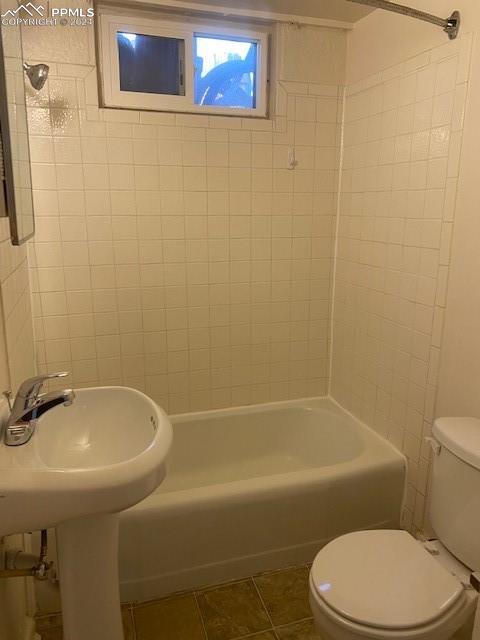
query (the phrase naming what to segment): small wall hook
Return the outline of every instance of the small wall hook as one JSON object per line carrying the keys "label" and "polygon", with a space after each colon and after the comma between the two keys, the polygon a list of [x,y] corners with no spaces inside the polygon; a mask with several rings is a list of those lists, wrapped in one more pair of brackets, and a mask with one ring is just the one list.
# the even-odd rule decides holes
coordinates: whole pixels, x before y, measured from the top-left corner
{"label": "small wall hook", "polygon": [[289,147],[288,152],[288,168],[289,170],[293,170],[298,166],[298,162],[296,158],[296,156],[295,147]]}

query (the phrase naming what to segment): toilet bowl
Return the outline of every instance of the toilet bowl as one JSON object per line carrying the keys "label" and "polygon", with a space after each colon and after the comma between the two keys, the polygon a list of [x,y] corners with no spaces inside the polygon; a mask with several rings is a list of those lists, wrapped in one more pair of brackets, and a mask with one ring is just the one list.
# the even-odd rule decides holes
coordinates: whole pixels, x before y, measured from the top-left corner
{"label": "toilet bowl", "polygon": [[427,438],[432,447],[433,457],[428,515],[438,541],[420,543],[407,532],[398,530],[362,531],[345,535],[327,544],[316,557],[310,573],[310,603],[317,627],[325,640],[448,640],[460,630],[463,637],[465,623],[472,622],[479,594],[470,585],[471,573],[480,571],[480,418],[440,418],[433,423],[432,438]]}
{"label": "toilet bowl", "polygon": [[450,554],[439,542],[421,544],[406,532],[393,530],[355,532],[338,538],[322,549],[315,560],[310,573],[310,603],[317,627],[324,640],[448,640],[473,616],[476,607],[477,593],[469,584],[470,571]]}

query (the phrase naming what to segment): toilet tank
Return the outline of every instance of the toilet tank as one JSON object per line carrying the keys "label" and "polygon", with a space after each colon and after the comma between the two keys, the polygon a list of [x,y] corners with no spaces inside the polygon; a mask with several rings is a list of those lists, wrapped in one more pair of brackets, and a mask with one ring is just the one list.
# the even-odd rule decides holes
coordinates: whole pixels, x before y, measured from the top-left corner
{"label": "toilet tank", "polygon": [[435,421],[433,429],[434,440],[441,446],[435,446],[429,512],[430,520],[436,535],[446,548],[464,564],[474,571],[480,571],[480,420],[475,418],[442,418]]}

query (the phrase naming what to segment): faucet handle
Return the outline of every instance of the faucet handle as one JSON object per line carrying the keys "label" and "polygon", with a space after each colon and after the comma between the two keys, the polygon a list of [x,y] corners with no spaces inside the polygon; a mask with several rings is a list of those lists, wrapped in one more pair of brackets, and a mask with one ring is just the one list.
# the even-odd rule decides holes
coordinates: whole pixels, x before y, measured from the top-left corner
{"label": "faucet handle", "polygon": [[2,394],[6,400],[8,404],[9,409],[11,412],[13,407],[12,396],[12,391],[10,389],[3,391],[3,393]]}

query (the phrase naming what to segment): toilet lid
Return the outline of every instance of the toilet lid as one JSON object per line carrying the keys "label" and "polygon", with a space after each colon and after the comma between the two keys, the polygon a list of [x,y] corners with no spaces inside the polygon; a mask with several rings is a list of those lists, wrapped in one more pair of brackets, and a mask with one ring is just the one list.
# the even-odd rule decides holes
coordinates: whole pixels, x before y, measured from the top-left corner
{"label": "toilet lid", "polygon": [[366,626],[390,629],[401,629],[417,627],[429,623],[443,615],[459,599],[463,592],[462,584],[435,560],[411,535],[403,531],[383,530],[352,533],[336,539],[320,551],[312,567],[311,576],[319,597],[330,607],[342,616]]}

